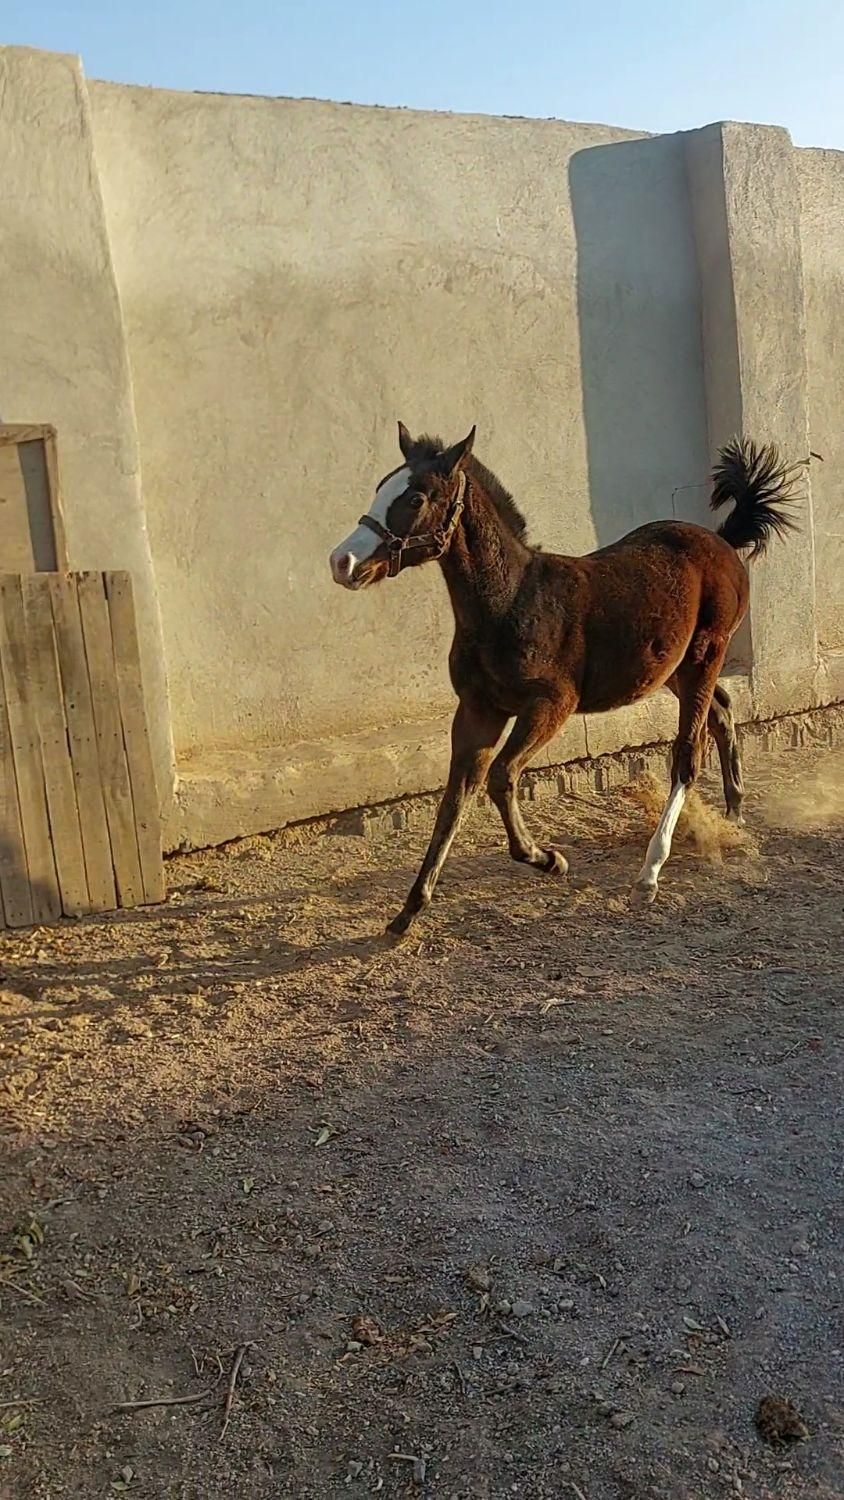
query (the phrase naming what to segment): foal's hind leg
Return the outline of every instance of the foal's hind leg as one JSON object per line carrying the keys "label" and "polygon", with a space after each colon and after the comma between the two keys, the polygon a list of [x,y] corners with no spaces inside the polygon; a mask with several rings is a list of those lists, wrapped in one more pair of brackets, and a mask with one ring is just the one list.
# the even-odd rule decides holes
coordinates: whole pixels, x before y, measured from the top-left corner
{"label": "foal's hind leg", "polygon": [[509,736],[490,768],[487,787],[488,794],[500,813],[507,835],[510,855],[516,861],[529,864],[543,873],[565,875],[568,869],[567,861],[558,849],[538,847],[526,827],[518,803],[518,781],[523,770],[537,751],[557,733],[572,711],[573,702],[543,700],[517,718]]}
{"label": "foal's hind leg", "polygon": [[[730,695],[721,683],[716,683],[711,706],[707,718],[707,727],[715,742],[719,757],[728,819],[740,825],[744,822],[742,811],[744,788],[740,755],[735,728]],[[675,676],[666,685],[679,699],[680,689]]]}
{"label": "foal's hind leg", "polygon": [[484,783],[493,752],[507,722],[506,715],[460,703],[452,725],[452,756],[447,786],[440,804],[431,840],[420,870],[402,910],[389,924],[387,930],[395,935],[405,934],[421,910],[429,904],[468,803]]}
{"label": "foal's hind leg", "polygon": [[742,811],[744,789],[741,760],[737,739],[730,695],[719,682],[715,687],[712,704],[708,717],[708,728],[715,741],[720,761],[728,819],[740,825],[744,822]]}
{"label": "foal's hind leg", "polygon": [[707,654],[709,658],[700,663],[686,659],[673,678],[671,685],[679,698],[680,710],[678,734],[673,747],[671,789],[655,832],[649,843],[645,861],[634,888],[634,894],[641,900],[651,903],[657,894],[659,874],[670,853],[673,835],[689,789],[699,774],[703,748],[703,736],[726,647],[726,642],[715,651],[715,642],[710,642]]}

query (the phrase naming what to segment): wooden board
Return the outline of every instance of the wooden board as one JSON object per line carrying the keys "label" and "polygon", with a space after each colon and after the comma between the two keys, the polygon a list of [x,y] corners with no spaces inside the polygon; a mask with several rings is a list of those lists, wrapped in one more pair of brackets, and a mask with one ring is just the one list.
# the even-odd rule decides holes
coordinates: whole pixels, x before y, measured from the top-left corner
{"label": "wooden board", "polygon": [[13,751],[4,690],[0,695],[0,887],[5,924],[10,927],[29,925],[33,922],[32,904],[14,764]]}
{"label": "wooden board", "polygon": [[104,575],[110,615],[117,685],[131,783],[140,859],[146,901],[151,904],[162,901],[165,895],[159,806],[149,739],[148,724],[143,687],[131,575],[126,572],[109,572]]}
{"label": "wooden board", "polygon": [[101,782],[119,904],[123,906],[134,906],[143,903],[144,893],[135,823],[134,805],[125,750],[119,696],[115,690],[115,668],[110,620],[102,573],[84,573],[78,578],[78,596],[93,708]]}
{"label": "wooden board", "polygon": [[0,667],[3,676],[7,717],[14,764],[22,832],[26,853],[33,919],[36,923],[55,921],[60,914],[61,906],[51,836],[37,722],[31,696],[32,677],[30,668],[21,580],[12,576],[0,577]]}
{"label": "wooden board", "polygon": [[92,698],[82,631],[76,580],[73,576],[50,574],[49,585],[66,719],[89,893],[92,909],[102,911],[114,909],[117,904],[108,828],[100,774]]}
{"label": "wooden board", "polygon": [[72,765],[64,713],[63,692],[57,657],[48,574],[23,579],[23,590],[32,691],[62,910],[66,916],[77,917],[91,911]]}
{"label": "wooden board", "polygon": [[55,920],[61,913],[74,916],[164,900],[165,892],[157,794],[149,742],[130,575],[123,573],[0,575],[0,915],[8,927]]}
{"label": "wooden board", "polygon": [[66,567],[64,526],[59,485],[56,432],[51,426],[0,425],[0,569],[25,573]]}

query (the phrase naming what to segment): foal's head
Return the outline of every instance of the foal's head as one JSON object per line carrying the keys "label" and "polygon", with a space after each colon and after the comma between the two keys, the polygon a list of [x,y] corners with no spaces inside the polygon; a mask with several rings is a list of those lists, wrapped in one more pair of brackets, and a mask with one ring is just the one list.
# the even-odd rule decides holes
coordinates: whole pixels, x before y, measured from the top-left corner
{"label": "foal's head", "polygon": [[424,437],[414,440],[403,424],[399,422],[399,444],[405,463],[379,481],[372,505],[353,532],[331,552],[330,565],[334,581],[349,589],[365,588],[405,569],[440,557],[447,549],[461,516],[466,480],[464,470],[471,453],[475,432],[474,426],[466,438],[446,450],[438,440]]}

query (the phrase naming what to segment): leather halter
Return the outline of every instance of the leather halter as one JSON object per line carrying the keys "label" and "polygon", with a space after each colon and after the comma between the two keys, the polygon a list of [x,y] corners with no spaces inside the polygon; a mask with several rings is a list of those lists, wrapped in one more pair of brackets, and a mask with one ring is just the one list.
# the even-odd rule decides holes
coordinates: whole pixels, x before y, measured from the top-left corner
{"label": "leather halter", "polygon": [[444,555],[459,521],[465,502],[466,477],[462,469],[458,476],[457,486],[445,524],[432,532],[402,537],[393,533],[374,517],[368,514],[360,517],[359,524],[368,528],[386,544],[388,551],[388,576],[392,578],[399,574],[404,564],[404,552],[422,547],[433,547],[429,560],[438,559]]}

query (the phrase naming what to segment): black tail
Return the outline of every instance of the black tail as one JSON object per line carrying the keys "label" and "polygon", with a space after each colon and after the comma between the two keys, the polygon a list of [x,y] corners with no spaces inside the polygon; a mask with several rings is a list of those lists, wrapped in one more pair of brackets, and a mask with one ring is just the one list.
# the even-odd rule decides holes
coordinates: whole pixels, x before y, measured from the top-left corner
{"label": "black tail", "polygon": [[789,466],[783,463],[774,444],[758,446],[753,440],[734,438],[721,449],[713,473],[713,490],[710,503],[713,510],[717,510],[731,500],[735,507],[717,531],[736,551],[748,549],[750,559],[762,554],[773,536],[781,537],[797,527],[786,509],[800,497],[794,493],[794,485],[803,466],[799,464]]}

